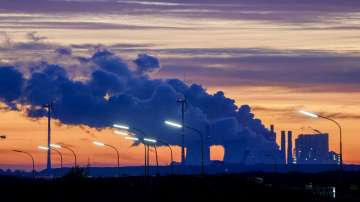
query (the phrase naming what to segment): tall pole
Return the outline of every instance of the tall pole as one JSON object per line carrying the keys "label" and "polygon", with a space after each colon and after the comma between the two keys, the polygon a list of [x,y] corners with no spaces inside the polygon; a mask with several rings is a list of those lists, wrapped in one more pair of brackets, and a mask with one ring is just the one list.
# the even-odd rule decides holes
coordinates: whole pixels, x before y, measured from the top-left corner
{"label": "tall pole", "polygon": [[[181,144],[181,164],[184,165],[185,163],[185,131],[184,127],[182,127],[182,131]],[[181,105],[181,113],[182,125],[185,125],[185,98],[181,100],[180,99]]]}
{"label": "tall pole", "polygon": [[145,143],[144,145],[144,175],[146,178],[147,174],[147,147]]}
{"label": "tall pole", "polygon": [[[186,102],[186,98],[184,94],[183,97],[178,99],[177,98],[177,102],[181,104],[181,117],[182,125],[185,125],[185,112]],[[185,163],[185,130],[186,129],[182,128],[181,145],[181,164],[184,165]]]}
{"label": "tall pole", "polygon": [[[47,113],[48,119],[48,134],[47,141],[48,139],[47,143],[48,143],[47,147],[50,148],[51,140],[51,114],[52,104],[50,103],[44,106],[48,109],[48,115]],[[47,170],[50,171],[51,169],[51,149],[48,149],[47,154]]]}

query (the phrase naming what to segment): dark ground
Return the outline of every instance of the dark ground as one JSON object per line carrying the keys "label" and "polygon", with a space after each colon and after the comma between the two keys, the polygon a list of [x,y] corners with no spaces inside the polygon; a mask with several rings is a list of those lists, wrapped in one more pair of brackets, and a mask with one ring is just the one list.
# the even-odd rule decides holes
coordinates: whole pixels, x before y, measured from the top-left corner
{"label": "dark ground", "polygon": [[[360,201],[360,172],[345,172],[340,182],[338,172],[327,172],[314,174],[302,173],[288,173],[284,174],[276,173],[254,173],[208,176],[173,176],[151,177],[91,178],[83,177],[76,173],[68,174],[65,178],[49,179],[39,179],[33,180],[28,178],[8,177],[0,177],[0,202],[27,201],[57,201],[61,202],[70,201],[93,201],[100,202],[123,201],[199,201],[287,201],[295,202],[300,201]],[[337,193],[336,199],[326,196],[321,196],[320,192],[313,191],[320,187],[329,187],[335,185]]]}

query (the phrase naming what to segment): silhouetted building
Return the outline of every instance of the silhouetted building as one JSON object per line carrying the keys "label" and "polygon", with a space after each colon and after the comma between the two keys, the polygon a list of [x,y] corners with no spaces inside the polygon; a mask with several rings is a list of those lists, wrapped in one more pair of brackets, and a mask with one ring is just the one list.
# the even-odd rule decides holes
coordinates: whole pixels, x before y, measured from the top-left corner
{"label": "silhouetted building", "polygon": [[294,160],[293,159],[293,153],[292,138],[292,131],[288,131],[288,144],[287,159],[287,164],[293,164]]}
{"label": "silhouetted building", "polygon": [[336,155],[332,154],[334,153],[337,154],[334,152],[329,152],[329,141],[328,134],[326,133],[322,133],[320,134],[303,134],[299,135],[295,142],[296,163],[299,164],[332,164],[336,163]]}
{"label": "silhouetted building", "polygon": [[286,164],[286,136],[285,131],[281,131],[281,150],[280,148],[281,158],[282,164]]}

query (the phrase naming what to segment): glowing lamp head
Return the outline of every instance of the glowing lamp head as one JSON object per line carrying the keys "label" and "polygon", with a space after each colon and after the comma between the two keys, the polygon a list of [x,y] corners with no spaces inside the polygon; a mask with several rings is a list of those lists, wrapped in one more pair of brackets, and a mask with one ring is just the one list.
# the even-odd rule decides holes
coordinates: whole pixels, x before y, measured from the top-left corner
{"label": "glowing lamp head", "polygon": [[44,146],[38,146],[38,149],[45,150],[49,150],[49,148]]}
{"label": "glowing lamp head", "polygon": [[139,138],[133,137],[126,137],[124,138],[128,140],[139,141]]}
{"label": "glowing lamp head", "polygon": [[184,127],[180,124],[172,121],[166,120],[164,123],[167,125],[177,128],[181,128]]}
{"label": "glowing lamp head", "polygon": [[50,144],[50,147],[60,149],[61,147],[61,145],[55,144]]}
{"label": "glowing lamp head", "polygon": [[315,118],[316,118],[320,117],[316,114],[309,112],[301,110],[298,112],[300,113],[307,116]]}
{"label": "glowing lamp head", "polygon": [[105,144],[101,142],[95,141],[93,141],[93,144],[99,146],[105,146]]}
{"label": "glowing lamp head", "polygon": [[145,142],[156,143],[157,141],[157,140],[150,138],[145,138],[143,139]]}
{"label": "glowing lamp head", "polygon": [[116,128],[125,130],[129,130],[131,128],[129,126],[118,124],[113,124],[113,127]]}
{"label": "glowing lamp head", "polygon": [[128,132],[120,131],[116,130],[115,132],[114,130],[114,134],[125,136],[128,136],[129,135]]}

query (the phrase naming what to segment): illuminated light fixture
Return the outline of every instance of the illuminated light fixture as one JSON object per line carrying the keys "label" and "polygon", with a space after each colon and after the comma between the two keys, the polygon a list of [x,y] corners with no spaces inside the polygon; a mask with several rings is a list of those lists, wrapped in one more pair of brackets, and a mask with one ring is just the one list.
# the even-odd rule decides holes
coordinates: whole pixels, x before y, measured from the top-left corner
{"label": "illuminated light fixture", "polygon": [[139,141],[139,138],[133,137],[125,137],[125,139],[130,140]]}
{"label": "illuminated light fixture", "polygon": [[113,124],[113,127],[121,129],[128,130],[130,129],[129,126],[117,124]]}
{"label": "illuminated light fixture", "polygon": [[150,138],[144,138],[143,140],[147,142],[156,143],[157,141],[157,140]]}
{"label": "illuminated light fixture", "polygon": [[56,148],[60,149],[61,147],[61,145],[55,144],[50,144],[50,147]]}
{"label": "illuminated light fixture", "polygon": [[117,131],[114,131],[114,133],[119,135],[128,136],[129,135],[128,132],[119,131],[115,130]]}
{"label": "illuminated light fixture", "polygon": [[105,144],[101,142],[95,141],[93,141],[93,145],[94,144],[98,146],[105,146]]}
{"label": "illuminated light fixture", "polygon": [[165,125],[166,124],[170,126],[178,128],[182,128],[183,126],[181,124],[171,121],[167,121],[169,120],[165,121]]}
{"label": "illuminated light fixture", "polygon": [[299,111],[302,115],[303,114],[307,116],[313,117],[314,118],[318,118],[319,116],[313,113],[301,110]]}
{"label": "illuminated light fixture", "polygon": [[46,150],[50,149],[48,147],[40,146],[38,146],[38,149]]}

